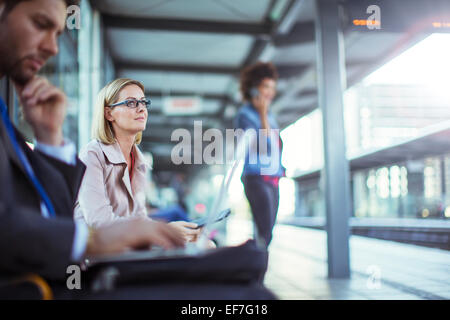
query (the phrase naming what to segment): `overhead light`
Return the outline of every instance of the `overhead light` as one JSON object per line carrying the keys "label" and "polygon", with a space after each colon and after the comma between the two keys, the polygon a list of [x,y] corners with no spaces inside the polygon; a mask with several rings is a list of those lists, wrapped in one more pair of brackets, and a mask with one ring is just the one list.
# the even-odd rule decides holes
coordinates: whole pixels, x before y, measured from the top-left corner
{"label": "overhead light", "polygon": [[432,26],[435,28],[450,28],[450,22],[432,22]]}
{"label": "overhead light", "polygon": [[359,19],[358,19],[354,19],[352,22],[354,26],[368,26],[366,25],[380,26],[381,22],[378,20]]}

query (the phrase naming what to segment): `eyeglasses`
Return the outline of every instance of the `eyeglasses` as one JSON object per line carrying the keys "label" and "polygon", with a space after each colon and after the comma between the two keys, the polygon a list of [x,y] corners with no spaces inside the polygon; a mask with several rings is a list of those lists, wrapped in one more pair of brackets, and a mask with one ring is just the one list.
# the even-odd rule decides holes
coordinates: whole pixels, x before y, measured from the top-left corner
{"label": "eyeglasses", "polygon": [[136,108],[141,104],[146,108],[148,109],[149,108],[151,104],[151,100],[147,98],[139,100],[135,99],[128,99],[121,102],[116,103],[108,106],[109,107],[114,107],[122,105],[126,105],[127,107],[132,109]]}

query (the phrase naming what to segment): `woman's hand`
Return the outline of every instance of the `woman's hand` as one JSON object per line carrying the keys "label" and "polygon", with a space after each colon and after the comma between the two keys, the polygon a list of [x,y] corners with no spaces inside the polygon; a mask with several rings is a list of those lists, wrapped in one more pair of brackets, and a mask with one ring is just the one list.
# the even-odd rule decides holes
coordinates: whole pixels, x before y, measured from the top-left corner
{"label": "woman's hand", "polygon": [[261,129],[263,129],[265,134],[267,135],[267,130],[270,130],[270,127],[267,116],[270,101],[262,96],[263,95],[259,95],[255,97],[253,97],[252,102],[253,105],[259,114],[260,115],[261,125]]}
{"label": "woman's hand", "polygon": [[255,108],[261,116],[263,116],[267,115],[268,110],[270,102],[269,100],[265,98],[260,94],[252,98],[252,103]]}
{"label": "woman's hand", "polygon": [[176,228],[184,237],[186,242],[194,242],[196,241],[198,236],[201,232],[201,228],[197,229],[197,224],[195,223],[184,221],[174,221],[176,222],[171,222],[168,224]]}

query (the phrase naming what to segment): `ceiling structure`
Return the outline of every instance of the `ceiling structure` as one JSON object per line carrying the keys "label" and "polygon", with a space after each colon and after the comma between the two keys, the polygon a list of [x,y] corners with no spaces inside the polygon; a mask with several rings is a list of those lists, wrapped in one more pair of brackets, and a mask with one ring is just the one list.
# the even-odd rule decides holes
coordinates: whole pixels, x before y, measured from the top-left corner
{"label": "ceiling structure", "polygon": [[[148,126],[143,138],[142,148],[153,153],[155,170],[176,169],[170,161],[170,153],[176,142],[170,141],[171,133],[178,128],[186,128],[192,132],[195,120],[203,120],[203,130],[210,128],[232,128],[232,120],[240,104],[239,75],[243,68],[259,60],[274,62],[279,72],[278,93],[272,109],[282,129],[318,107],[317,97],[315,26],[315,9],[313,0],[135,0],[131,1],[113,0],[92,0],[92,4],[100,11],[105,29],[105,40],[111,52],[116,69],[116,76],[133,78],[142,81],[152,101]],[[372,71],[425,36],[427,32],[407,32],[408,24],[389,23],[381,30],[370,30],[366,27],[352,25],[353,18],[367,19],[366,9],[373,1],[343,1],[342,24],[344,33],[347,85],[351,86]],[[168,115],[163,108],[166,97],[201,97],[201,111],[191,115]]]}

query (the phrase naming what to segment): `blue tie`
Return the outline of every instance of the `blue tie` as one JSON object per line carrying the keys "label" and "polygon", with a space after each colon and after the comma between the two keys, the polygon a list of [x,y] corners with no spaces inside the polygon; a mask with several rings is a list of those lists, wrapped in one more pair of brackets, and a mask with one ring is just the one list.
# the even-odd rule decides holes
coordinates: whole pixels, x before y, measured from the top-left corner
{"label": "blue tie", "polygon": [[35,174],[24,152],[19,145],[15,133],[14,128],[9,118],[7,108],[3,100],[0,97],[0,111],[2,115],[2,119],[5,126],[11,142],[15,151],[25,170],[29,178],[38,192],[43,203],[45,207],[41,206],[41,207],[48,212],[42,212],[45,214],[46,213],[51,217],[55,217],[55,210],[51,201],[49,197],[41,184]]}

